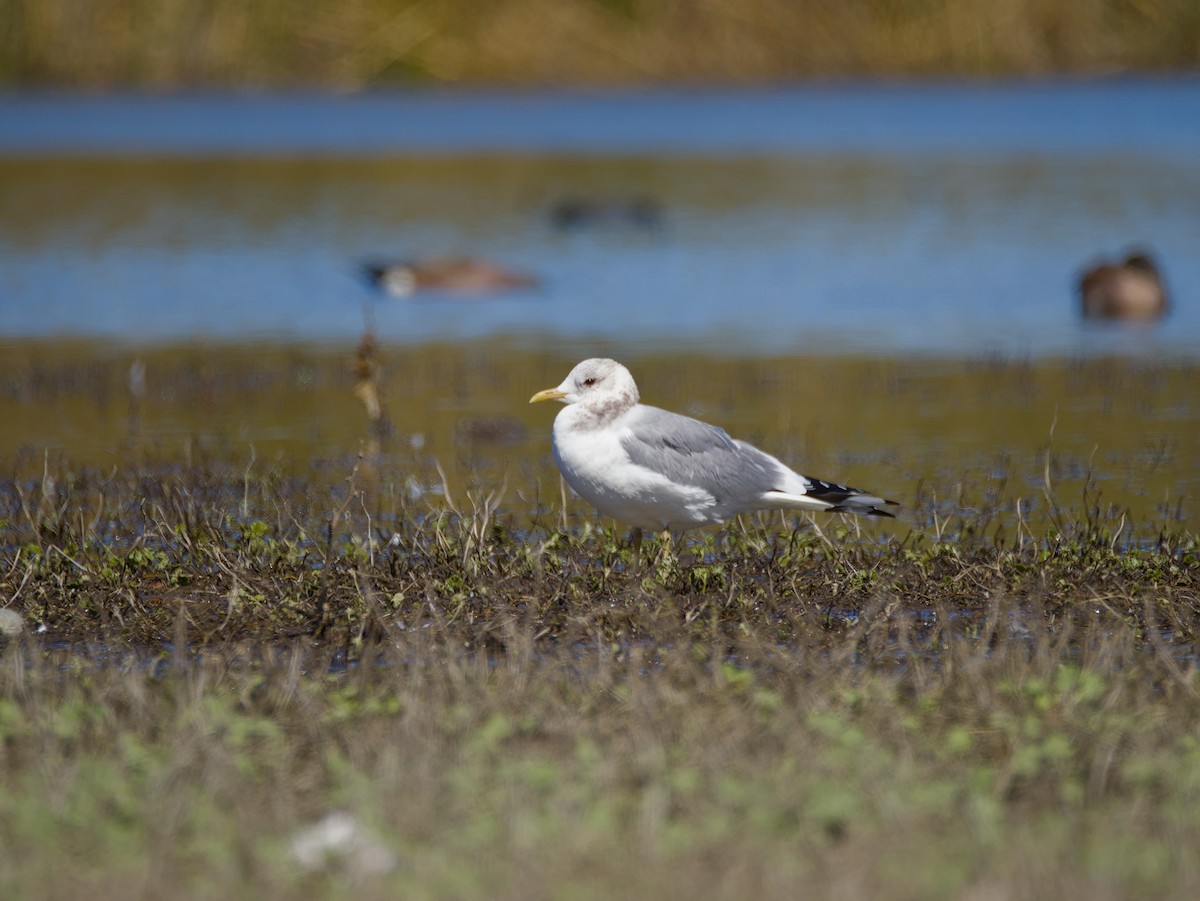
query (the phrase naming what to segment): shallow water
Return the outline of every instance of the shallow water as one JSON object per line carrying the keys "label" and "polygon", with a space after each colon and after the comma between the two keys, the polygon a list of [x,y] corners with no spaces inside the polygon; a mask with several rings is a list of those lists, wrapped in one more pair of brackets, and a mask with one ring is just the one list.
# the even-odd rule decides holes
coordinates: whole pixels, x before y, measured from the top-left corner
{"label": "shallow water", "polygon": [[[528,345],[614,341],[624,353],[692,349],[745,356],[846,353],[947,356],[1120,354],[1194,357],[1200,339],[1200,80],[1183,78],[1037,85],[868,85],[747,92],[716,91],[579,94],[376,94],[361,96],[0,96],[0,243],[0,334],[12,338],[72,335],[138,343],[195,339],[316,343],[354,340],[369,319],[384,340],[406,344],[508,335]],[[1078,317],[1073,280],[1090,260],[1137,244],[1159,256],[1176,301],[1173,314],[1159,325],[1142,328],[1089,327]],[[382,299],[359,278],[362,259],[480,255],[538,275],[541,288],[477,301]],[[612,226],[561,233],[547,219],[554,201],[574,197],[651,197],[662,206],[662,227]]]}
{"label": "shallow water", "polygon": [[1114,152],[1188,162],[1199,141],[1200,77],[1178,76],[1003,83],[903,82],[850,82],[757,89],[667,89],[568,91],[377,91],[350,95],[306,94],[71,95],[42,93],[0,95],[0,118],[20,125],[0,132],[0,152],[61,155],[283,155],[515,154],[741,156],[829,153],[875,156],[1055,154],[1088,157]]}
{"label": "shallow water", "polygon": [[[775,453],[810,476],[840,480],[884,493],[904,504],[902,529],[937,515],[970,518],[1004,507],[1011,528],[1018,497],[1031,521],[1047,513],[1046,481],[1058,503],[1079,520],[1094,503],[1128,511],[1138,525],[1150,531],[1193,513],[1200,486],[1200,369],[1195,365],[1114,358],[1042,361],[889,359],[861,356],[743,358],[695,352],[635,353],[626,356],[647,402],[706,419]],[[555,409],[527,403],[534,391],[557,384],[575,361],[572,349],[537,350],[483,340],[381,348],[379,390],[389,430],[373,428],[354,393],[353,348],[254,347],[198,344],[128,350],[94,342],[21,342],[4,346],[0,367],[0,461],[21,478],[38,479],[49,459],[127,468],[144,461],[232,460],[257,472],[322,473],[320,481],[345,479],[360,452],[369,451],[393,491],[443,507],[442,490],[464,505],[467,492],[504,492],[504,509],[521,516],[540,506],[558,507],[560,490],[548,436]]]}

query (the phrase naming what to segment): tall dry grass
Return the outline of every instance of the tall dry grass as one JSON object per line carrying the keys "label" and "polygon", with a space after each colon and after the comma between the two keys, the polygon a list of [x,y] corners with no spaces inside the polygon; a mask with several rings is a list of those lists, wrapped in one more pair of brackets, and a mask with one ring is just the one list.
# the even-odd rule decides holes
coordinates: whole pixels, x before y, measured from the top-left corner
{"label": "tall dry grass", "polygon": [[817,76],[1033,75],[1189,68],[1200,62],[1200,4],[1188,0],[696,0],[501,0],[485,4],[456,0],[347,0],[338,4],[188,0],[0,0],[0,78],[11,83],[100,88],[131,86],[159,88],[205,85],[316,85],[347,90],[388,82],[506,83],[766,82]]}

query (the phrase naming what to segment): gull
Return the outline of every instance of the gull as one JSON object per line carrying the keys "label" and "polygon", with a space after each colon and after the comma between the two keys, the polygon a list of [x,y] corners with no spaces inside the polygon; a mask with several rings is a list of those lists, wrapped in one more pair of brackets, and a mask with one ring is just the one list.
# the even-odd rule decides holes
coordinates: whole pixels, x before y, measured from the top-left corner
{"label": "gull", "polygon": [[723,429],[692,418],[640,403],[638,389],[629,369],[612,359],[592,358],[577,364],[559,386],[535,393],[529,403],[557,400],[567,405],[555,418],[552,436],[554,459],[568,485],[603,514],[633,526],[634,545],[639,548],[642,529],[661,530],[668,541],[670,530],[724,523],[741,512],[770,509],[791,509],[892,517],[883,507],[897,504],[863,490],[801,475],[776,458],[743,441],[731,438]]}

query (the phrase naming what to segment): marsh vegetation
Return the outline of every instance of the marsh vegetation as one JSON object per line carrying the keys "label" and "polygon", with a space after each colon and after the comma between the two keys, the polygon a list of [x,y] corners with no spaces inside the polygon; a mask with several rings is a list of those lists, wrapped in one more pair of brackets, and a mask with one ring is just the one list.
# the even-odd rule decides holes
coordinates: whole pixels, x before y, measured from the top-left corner
{"label": "marsh vegetation", "polygon": [[298,10],[286,3],[177,2],[168,7],[146,0],[102,0],[81,10],[63,0],[7,0],[0,8],[0,76],[12,82],[83,87],[239,85],[321,85],[349,90],[384,83],[630,84],[652,82],[767,83],[813,76],[1016,75],[1182,69],[1197,65],[1200,22],[1193,4],[1168,0],[1093,0],[936,2],[733,0],[646,3],[639,0],[505,0],[484,6],[459,0],[432,3],[407,0],[361,0]]}
{"label": "marsh vegetation", "polygon": [[[43,449],[6,447],[0,487],[0,597],[28,626],[0,661],[0,893],[10,897],[225,895],[410,897],[651,896],[794,897],[799,884],[814,895],[864,897],[1193,897],[1200,888],[1200,756],[1197,667],[1200,549],[1182,498],[1130,508],[1118,469],[1150,476],[1138,444],[1080,453],[1060,430],[1028,446],[1010,434],[1009,475],[924,447],[940,487],[922,487],[904,431],[866,422],[878,456],[842,459],[906,501],[904,522],[886,526],[829,518],[744,517],[720,533],[698,533],[636,569],[620,534],[561,493],[546,453],[546,422],[511,443],[512,430],[460,432],[421,413],[424,391],[517,394],[512,416],[524,425],[524,399],[558,364],[532,353],[507,370],[429,350],[389,361],[381,388],[393,431],[382,436],[351,396],[350,354],[210,358],[195,420],[181,391],[204,368],[181,352],[149,358],[140,408],[130,409],[128,358],[17,361],[4,377],[8,409],[45,415],[83,397],[125,436],[119,458],[33,419],[20,425]],[[1055,379],[1143,385],[1138,407],[1115,397],[1096,414],[1170,426],[1190,402],[1194,371],[1099,360],[1063,368],[992,363],[985,379],[996,408],[1052,402]],[[316,872],[298,868],[291,843],[298,830],[334,811],[346,812],[391,854],[390,866],[370,872],[334,852]],[[244,393],[249,378],[270,404],[273,386],[295,398],[333,454],[315,457],[306,431],[275,439],[227,431],[218,412]],[[889,383],[911,411],[911,391],[974,390],[963,373],[920,389],[892,365],[823,361],[828,377]],[[1173,492],[1190,492],[1194,452],[1185,427],[1159,449],[1158,475]],[[729,363],[716,380],[730,395],[807,363]],[[647,383],[686,393],[696,370],[646,361]],[[344,433],[321,414],[326,390],[348,422]]]}
{"label": "marsh vegetation", "polygon": [[[522,898],[1188,898],[1200,897],[1200,711],[1197,674],[1200,452],[1196,349],[1193,83],[1181,77],[1080,83],[861,85],[757,91],[281,94],[12,93],[0,101],[18,127],[0,135],[0,266],[6,275],[0,346],[0,898]],[[1087,74],[1196,66],[1195,4],[1163,2],[521,2],[169,3],[0,0],[0,79],[22,88],[366,87],[393,84],[774,84],[804,76]],[[902,519],[885,523],[762,514],[632,556],[623,533],[565,492],[549,457],[549,415],[525,400],[596,353],[631,365],[647,401],[722,425],[810,474],[869,486],[903,503]],[[494,304],[380,303],[356,277],[363,255],[493,254],[538,274],[542,290]],[[1084,328],[1077,320],[1071,272],[1092,255],[1136,238],[1162,253],[1178,306],[1164,325],[1136,332]],[[578,194],[654,197],[662,228],[563,233],[546,214]]]}

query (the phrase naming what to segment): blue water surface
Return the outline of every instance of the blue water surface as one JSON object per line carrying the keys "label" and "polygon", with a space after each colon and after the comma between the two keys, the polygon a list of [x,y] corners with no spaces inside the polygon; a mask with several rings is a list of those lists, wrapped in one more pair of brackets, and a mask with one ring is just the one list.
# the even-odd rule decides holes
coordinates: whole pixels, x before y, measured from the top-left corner
{"label": "blue water surface", "polygon": [[[716,352],[1019,355],[1119,353],[1192,357],[1200,341],[1200,78],[1182,77],[1013,84],[856,84],[737,90],[204,95],[7,94],[0,100],[0,339],[80,336],[132,343],[189,340],[351,342],[369,322],[385,340],[406,342],[517,335],[525,341],[625,348],[704,347]],[[363,259],[473,254],[538,275],[539,289],[469,301],[439,297],[383,300],[358,276]],[[1163,323],[1138,328],[1091,325],[1078,317],[1074,280],[1089,261],[1137,246],[1153,251],[1166,273],[1175,306]],[[575,197],[652,197],[664,212],[659,229],[614,224],[562,232],[546,216],[556,200]]]}

